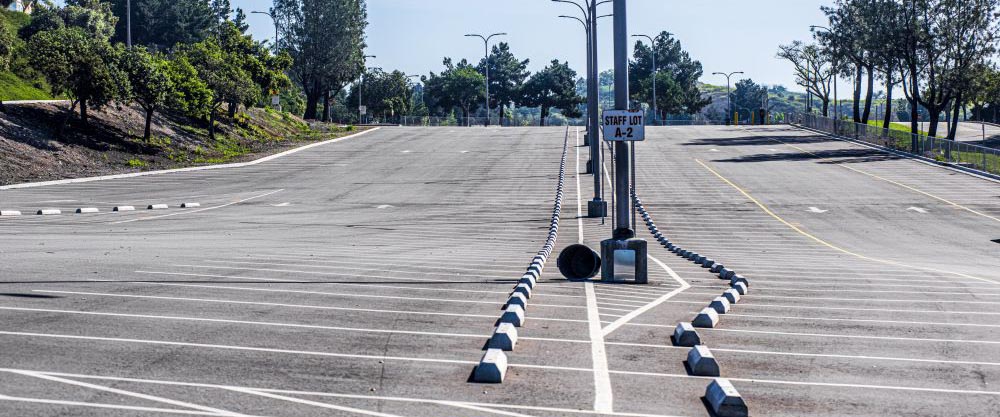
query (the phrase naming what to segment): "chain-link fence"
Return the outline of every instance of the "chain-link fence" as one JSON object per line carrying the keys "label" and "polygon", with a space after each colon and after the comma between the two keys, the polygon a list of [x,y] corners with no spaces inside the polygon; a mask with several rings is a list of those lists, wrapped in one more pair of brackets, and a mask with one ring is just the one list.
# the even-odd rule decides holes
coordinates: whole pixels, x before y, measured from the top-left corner
{"label": "chain-link fence", "polygon": [[811,114],[801,114],[795,116],[795,121],[802,126],[899,151],[921,156],[941,162],[952,164],[993,174],[1000,175],[1000,150],[996,149],[918,134],[913,134],[907,131],[896,130],[829,118]]}

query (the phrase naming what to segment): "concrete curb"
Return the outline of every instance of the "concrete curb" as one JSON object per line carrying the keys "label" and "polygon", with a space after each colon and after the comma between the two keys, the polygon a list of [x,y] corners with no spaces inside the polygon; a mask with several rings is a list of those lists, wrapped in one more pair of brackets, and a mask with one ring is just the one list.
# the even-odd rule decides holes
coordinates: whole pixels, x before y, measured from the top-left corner
{"label": "concrete curb", "polygon": [[0,191],[14,189],[30,188],[56,185],[80,183],[155,175],[172,173],[234,168],[252,166],[316,147],[353,138],[379,130],[379,128],[374,128],[346,136],[306,145],[291,149],[255,160],[246,162],[238,163],[192,167],[134,173],[70,179],[28,183],[14,184],[0,187]]}
{"label": "concrete curb", "polygon": [[742,397],[729,380],[721,378],[717,378],[710,383],[706,389],[705,398],[715,415],[719,417],[749,417],[749,413],[747,405]]}
{"label": "concrete curb", "polygon": [[473,381],[480,383],[502,383],[506,375],[508,365],[506,355],[501,349],[488,349],[484,354],[479,363],[475,368],[473,375]]}
{"label": "concrete curb", "polygon": [[687,358],[687,364],[691,375],[698,376],[705,376],[716,377],[720,376],[720,367],[714,356],[706,345],[695,345],[689,352]]}

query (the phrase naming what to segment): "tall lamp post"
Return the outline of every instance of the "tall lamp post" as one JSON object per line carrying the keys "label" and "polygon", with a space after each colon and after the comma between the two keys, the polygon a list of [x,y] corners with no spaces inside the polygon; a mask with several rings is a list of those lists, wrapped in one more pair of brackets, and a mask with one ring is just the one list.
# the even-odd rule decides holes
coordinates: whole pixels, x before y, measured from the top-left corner
{"label": "tall lamp post", "polygon": [[576,1],[564,0],[551,0],[557,3],[566,3],[576,6],[582,14],[582,19],[576,17],[563,15],[562,18],[571,18],[578,21],[583,25],[587,38],[587,84],[588,132],[587,137],[590,150],[590,160],[588,164],[588,172],[593,174],[594,186],[594,198],[588,202],[588,218],[607,217],[607,203],[603,199],[602,160],[601,139],[600,141],[599,100],[597,38],[597,19],[611,15],[597,16],[597,6],[611,1],[585,0],[582,5]]}
{"label": "tall lamp post", "polygon": [[721,75],[726,77],[727,81],[727,99],[729,106],[730,113],[729,116],[729,120],[727,120],[727,124],[730,123],[734,115],[734,110],[732,101],[731,90],[731,76],[739,74],[745,74],[741,71],[729,73],[715,72],[714,71],[713,75]]}
{"label": "tall lamp post", "polygon": [[491,108],[490,109],[489,74],[489,40],[497,36],[506,36],[508,33],[495,33],[488,36],[484,36],[479,34],[466,34],[465,37],[477,37],[483,40],[485,52],[485,62],[486,92],[486,126],[489,126],[490,122]]}
{"label": "tall lamp post", "polygon": [[131,0],[127,0],[126,5],[126,44],[129,49],[132,45],[131,22]]}
{"label": "tall lamp post", "polygon": [[[423,76],[420,75],[406,75],[407,79],[413,78],[418,79],[419,79]],[[420,99],[422,103],[423,100],[423,96],[424,92],[422,87],[421,89],[421,94]],[[411,117],[413,113],[413,109],[411,106],[410,111],[410,115]]]}
{"label": "tall lamp post", "polygon": [[[653,120],[655,125],[659,117],[657,104],[656,83],[657,71],[656,52],[655,47],[656,49],[655,39],[657,39],[664,34],[659,35],[655,38],[642,34],[638,34],[631,37],[639,37],[649,39],[650,44],[652,63],[652,107],[654,116]],[[669,36],[674,35],[671,33],[665,33]]]}
{"label": "tall lamp post", "polygon": [[363,117],[365,114],[367,109],[363,109],[363,102],[362,97],[364,76],[367,71],[366,60],[368,58],[378,58],[374,55],[363,55],[363,71],[360,78],[358,85],[358,91],[359,95],[358,100],[359,124],[363,124]]}
{"label": "tall lamp post", "polygon": [[279,31],[279,27],[277,19],[274,13],[272,8],[272,12],[252,11],[251,10],[251,14],[260,14],[265,15],[271,18],[273,23],[275,27],[275,31],[274,50],[276,54],[278,51]]}

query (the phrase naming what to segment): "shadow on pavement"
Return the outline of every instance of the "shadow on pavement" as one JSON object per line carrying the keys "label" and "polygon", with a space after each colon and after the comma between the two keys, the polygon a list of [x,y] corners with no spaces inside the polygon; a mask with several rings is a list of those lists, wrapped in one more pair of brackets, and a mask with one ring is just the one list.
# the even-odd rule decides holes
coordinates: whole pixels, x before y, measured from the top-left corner
{"label": "shadow on pavement", "polygon": [[863,163],[896,160],[902,159],[901,157],[876,150],[868,149],[840,149],[834,150],[815,151],[808,153],[802,152],[747,155],[735,158],[715,160],[712,162],[731,162],[735,163],[758,162],[787,161],[803,161],[827,159],[831,159],[831,161],[820,161],[819,163],[827,164],[836,163]]}

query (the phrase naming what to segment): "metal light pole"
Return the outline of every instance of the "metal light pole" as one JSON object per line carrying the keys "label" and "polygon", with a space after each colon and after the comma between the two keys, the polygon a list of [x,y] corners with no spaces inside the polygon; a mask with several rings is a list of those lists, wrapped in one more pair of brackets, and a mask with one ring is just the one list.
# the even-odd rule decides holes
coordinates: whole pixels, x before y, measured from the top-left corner
{"label": "metal light pole", "polygon": [[496,36],[504,36],[508,33],[496,33],[488,36],[485,36],[477,34],[466,34],[465,37],[478,37],[484,41],[485,57],[485,62],[486,92],[486,126],[489,126],[491,110],[490,106],[489,79],[489,40]]}
{"label": "metal light pole", "polygon": [[603,173],[599,114],[600,110],[599,99],[599,91],[597,45],[597,19],[611,15],[597,16],[597,6],[609,2],[609,0],[601,1],[593,0],[585,1],[583,6],[575,1],[565,0],[552,0],[553,2],[573,4],[582,12],[583,19],[571,16],[561,16],[559,17],[576,19],[583,25],[587,38],[587,82],[588,98],[587,105],[588,111],[587,144],[590,148],[590,159],[588,163],[588,173],[594,174],[594,198],[588,202],[588,218],[607,217],[607,203],[602,199],[603,189],[602,173]]}
{"label": "metal light pole", "polygon": [[279,34],[279,28],[277,19],[272,9],[272,13],[259,11],[251,11],[251,14],[260,14],[265,15],[271,18],[275,27],[275,34],[274,49],[276,54],[278,50]]}
{"label": "metal light pole", "polygon": [[362,112],[363,100],[362,101],[363,86],[364,76],[367,71],[367,67],[365,61],[368,58],[378,58],[373,55],[363,55],[363,71],[360,77],[360,80],[358,84],[358,90],[359,96],[358,101],[359,105],[358,109],[359,115],[359,124],[363,124],[362,120],[365,112]]}
{"label": "metal light pole", "polygon": [[[643,284],[648,283],[647,266],[647,242],[642,239],[637,239],[632,222],[633,203],[631,178],[634,159],[634,142],[631,153],[629,144],[624,141],[614,141],[615,171],[615,226],[611,239],[601,241],[602,277],[603,281],[616,281],[617,269],[634,267],[634,278],[636,283]],[[628,58],[627,4],[626,0],[613,0],[615,93],[615,110],[629,111]]]}
{"label": "metal light pole", "polygon": [[[407,79],[414,78],[419,79],[423,76],[419,75],[406,75]],[[423,102],[423,97],[424,91],[422,86],[421,90],[420,101]],[[411,107],[409,112],[411,117],[412,117],[413,113],[413,108]]]}
{"label": "metal light pole", "polygon": [[127,31],[126,43],[127,47],[132,47],[131,22],[131,0],[127,0],[126,5],[126,33]]}
{"label": "metal light pole", "polygon": [[731,122],[734,116],[734,110],[732,101],[731,90],[731,76],[738,74],[745,74],[741,71],[729,73],[715,72],[714,71],[713,75],[721,75],[726,77],[727,81],[727,99],[729,106],[730,113],[727,121],[727,125]]}
{"label": "metal light pole", "polygon": [[[641,37],[649,40],[650,44],[652,63],[652,107],[654,116],[653,120],[655,125],[659,117],[657,102],[656,85],[657,70],[656,55],[656,49],[655,39],[659,39],[660,35],[655,38],[646,35],[638,34],[631,37]],[[674,35],[671,33],[666,33],[666,35]]]}

